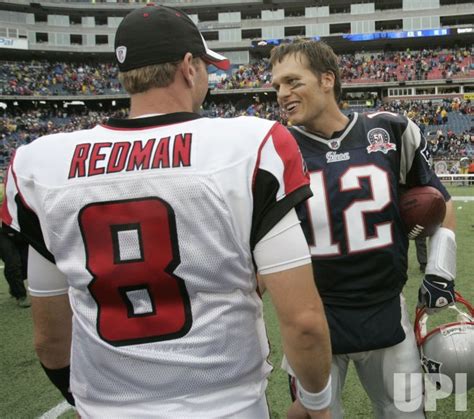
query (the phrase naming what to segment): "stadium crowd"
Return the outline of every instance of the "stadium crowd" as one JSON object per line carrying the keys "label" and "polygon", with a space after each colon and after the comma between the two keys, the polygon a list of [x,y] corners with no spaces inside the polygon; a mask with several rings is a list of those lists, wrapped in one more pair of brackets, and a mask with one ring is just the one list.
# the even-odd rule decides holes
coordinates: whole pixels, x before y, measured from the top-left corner
{"label": "stadium crowd", "polygon": [[98,95],[106,93],[116,93],[123,92],[117,79],[118,69],[115,64],[105,63],[86,64],[82,63],[50,63],[46,61],[35,61],[25,62],[19,61],[17,62],[3,62],[0,67],[0,95],[38,96],[67,94],[72,95]]}
{"label": "stadium crowd", "polygon": [[[367,82],[378,82],[424,80],[470,77],[474,77],[473,49],[460,48],[455,50],[430,50],[424,49],[420,51],[403,51],[376,53],[343,54],[339,56],[342,81],[346,83]],[[229,76],[216,85],[216,89],[224,89],[228,90],[244,88],[270,87],[271,77],[268,60],[264,59],[248,66],[240,66]]]}
{"label": "stadium crowd", "polygon": [[203,115],[210,117],[232,117],[244,115],[262,117],[262,118],[284,122],[284,118],[280,111],[278,104],[275,100],[270,100],[264,101],[257,97],[250,103],[244,101],[240,103],[238,102],[234,104],[230,101],[226,102],[216,103],[214,101],[206,102],[203,109]]}
{"label": "stadium crowd", "polygon": [[[472,156],[474,153],[474,133],[470,124],[470,119],[473,111],[471,101],[447,100],[441,104],[430,102],[412,101],[414,102],[398,101],[393,101],[388,104],[383,106],[381,109],[404,114],[418,124],[429,140],[430,152],[434,159],[458,159],[464,156]],[[457,126],[457,132],[452,126],[448,125],[450,115],[453,119],[459,114],[466,115],[466,126]]]}
{"label": "stadium crowd", "polygon": [[[383,104],[377,109],[393,112],[401,113],[411,118],[421,127],[429,141],[431,153],[435,159],[458,159],[463,156],[474,156],[474,135],[470,122],[474,111],[470,101],[446,100],[442,102],[398,101]],[[91,110],[83,106],[71,106],[66,109],[52,106],[45,106],[26,111],[18,107],[8,108],[4,110],[0,124],[0,168],[7,164],[12,153],[18,146],[28,143],[43,135],[59,132],[69,132],[79,129],[88,129],[104,121],[109,117],[125,117],[128,112],[128,108],[118,108],[103,110]],[[225,101],[209,101],[204,104],[202,111],[203,115],[210,117],[233,117],[243,115],[257,116],[269,119],[285,122],[285,118],[275,100],[271,99],[264,100],[257,96],[252,99],[248,99],[237,102]],[[449,122],[461,119],[462,123],[454,125]],[[353,111],[343,104],[344,112]],[[373,111],[376,109],[362,109],[362,111]]]}
{"label": "stadium crowd", "polygon": [[472,50],[462,49],[447,51],[424,49],[420,51],[407,51],[389,52],[373,55],[369,54],[349,55],[341,55],[342,78],[347,82],[370,80],[372,82],[404,81],[438,79],[465,77],[474,73],[474,68],[472,64]]}
{"label": "stadium crowd", "polygon": [[[62,62],[50,63],[45,61],[13,62],[0,62],[0,95],[40,96],[45,95],[94,95],[124,93],[117,79],[118,69],[113,63],[66,63]],[[348,83],[367,82],[376,83],[380,82],[441,79],[451,78],[474,77],[473,49],[460,48],[451,50],[443,50],[399,51],[393,52],[346,54],[340,56],[341,73],[343,82]],[[220,74],[214,88],[228,90],[247,88],[271,88],[271,76],[268,59],[262,59],[248,65],[236,66],[227,73]]]}
{"label": "stadium crowd", "polygon": [[464,101],[456,99],[446,99],[441,102],[425,101],[408,101],[394,100],[386,104],[383,104],[379,107],[383,110],[404,114],[418,124],[424,133],[429,126],[446,126],[449,121],[449,113],[452,112],[454,116],[458,114],[465,115],[470,115],[474,112],[470,100]]}
{"label": "stadium crowd", "polygon": [[12,154],[16,148],[24,144],[28,144],[40,136],[62,132],[71,132],[78,129],[88,129],[104,121],[109,117],[123,117],[127,115],[128,109],[119,109],[114,112],[96,111],[88,110],[84,107],[78,108],[70,108],[66,110],[52,107],[48,107],[43,109],[30,110],[26,112],[19,108],[14,108],[4,112],[0,121],[0,168],[4,167],[9,161]]}

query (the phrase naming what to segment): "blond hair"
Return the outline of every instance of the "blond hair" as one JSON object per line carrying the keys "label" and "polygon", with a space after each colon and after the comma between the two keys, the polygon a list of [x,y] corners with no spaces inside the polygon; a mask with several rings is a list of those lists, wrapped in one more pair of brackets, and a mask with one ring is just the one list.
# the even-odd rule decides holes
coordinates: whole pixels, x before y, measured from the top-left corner
{"label": "blond hair", "polygon": [[[174,62],[151,65],[127,71],[128,72],[119,72],[118,79],[126,91],[130,94],[142,93],[153,88],[163,88],[168,86],[173,83],[179,65],[181,61]],[[192,61],[195,66],[201,58],[195,56]]]}
{"label": "blond hair", "polygon": [[179,62],[173,62],[147,66],[123,72],[119,72],[118,79],[126,91],[130,94],[142,93],[153,88],[160,88],[169,86],[174,80]]}

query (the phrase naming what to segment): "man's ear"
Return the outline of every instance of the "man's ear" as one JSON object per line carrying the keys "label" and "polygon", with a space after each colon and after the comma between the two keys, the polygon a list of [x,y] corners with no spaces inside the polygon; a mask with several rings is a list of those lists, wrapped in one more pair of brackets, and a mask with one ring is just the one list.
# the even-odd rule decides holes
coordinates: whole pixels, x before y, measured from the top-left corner
{"label": "man's ear", "polygon": [[186,53],[181,64],[180,70],[182,74],[185,81],[189,87],[193,87],[194,85],[194,79],[196,74],[196,70],[194,65],[193,62],[193,56],[190,52]]}
{"label": "man's ear", "polygon": [[321,83],[322,87],[326,90],[331,90],[334,88],[335,80],[335,75],[330,71],[328,71],[321,74]]}

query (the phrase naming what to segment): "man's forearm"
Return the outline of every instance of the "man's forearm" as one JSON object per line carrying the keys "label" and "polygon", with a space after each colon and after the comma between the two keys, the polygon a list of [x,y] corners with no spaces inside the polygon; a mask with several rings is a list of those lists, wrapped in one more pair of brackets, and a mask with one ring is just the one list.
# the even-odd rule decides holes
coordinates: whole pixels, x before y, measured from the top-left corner
{"label": "man's forearm", "polygon": [[453,231],[455,231],[456,225],[455,212],[452,199],[447,202],[446,203],[446,214],[442,224],[442,226],[449,229]]}
{"label": "man's forearm", "polygon": [[72,314],[67,293],[62,295],[47,297],[36,297],[32,296],[32,311],[34,324],[35,344],[35,349],[44,370],[51,382],[55,385],[65,398],[71,405],[75,404],[74,398],[69,388],[70,374],[70,361],[72,326]]}
{"label": "man's forearm", "polygon": [[52,369],[64,368],[70,364],[71,339],[72,327],[72,315],[67,294],[53,297],[31,297],[34,326],[34,339],[35,349],[41,363],[46,367]]}
{"label": "man's forearm", "polygon": [[331,361],[331,350],[329,332],[322,301],[315,285],[311,262],[298,267],[266,275],[261,275],[260,280],[266,287],[270,294],[278,316],[283,346],[287,359],[297,378],[305,390],[312,393],[318,393],[325,388],[329,377]]}
{"label": "man's forearm", "polygon": [[[328,381],[331,365],[331,348],[328,329],[325,316],[317,313],[312,319],[308,319],[308,327],[296,328],[282,326],[281,332],[284,352],[290,365],[299,381],[302,385],[304,389],[310,392],[317,393],[324,389]],[[302,318],[301,322],[302,326],[305,322]]]}

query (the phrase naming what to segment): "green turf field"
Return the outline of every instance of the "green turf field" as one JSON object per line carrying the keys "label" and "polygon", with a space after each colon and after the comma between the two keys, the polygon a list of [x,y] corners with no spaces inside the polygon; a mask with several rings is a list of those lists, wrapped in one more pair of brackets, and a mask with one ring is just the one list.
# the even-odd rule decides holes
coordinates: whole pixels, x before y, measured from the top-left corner
{"label": "green turf field", "polygon": [[[2,378],[0,386],[0,418],[37,418],[63,401],[60,394],[50,383],[42,371],[33,351],[32,340],[32,328],[30,310],[17,307],[15,300],[9,297],[6,281],[0,278],[0,373]],[[474,207],[474,201],[455,201],[455,205],[458,222],[457,232],[458,260],[457,288],[469,301],[474,302]],[[286,376],[278,368],[281,358],[279,339],[274,313],[271,306],[265,297],[265,306],[268,332],[272,347],[271,360],[276,367],[270,378],[268,393],[273,419],[286,418],[286,410],[289,404]],[[363,419],[372,417],[370,404],[356,377],[354,369],[350,369],[344,392],[346,419],[359,418]],[[474,418],[474,388],[468,394],[467,411],[455,411],[454,396],[438,401],[436,412],[429,413],[429,419],[464,418]],[[422,277],[418,270],[413,247],[410,252],[409,280],[405,292],[412,316],[415,308],[417,290]],[[474,196],[474,187],[454,187],[449,189],[453,196]],[[69,418],[75,417],[70,410],[60,417]]]}

